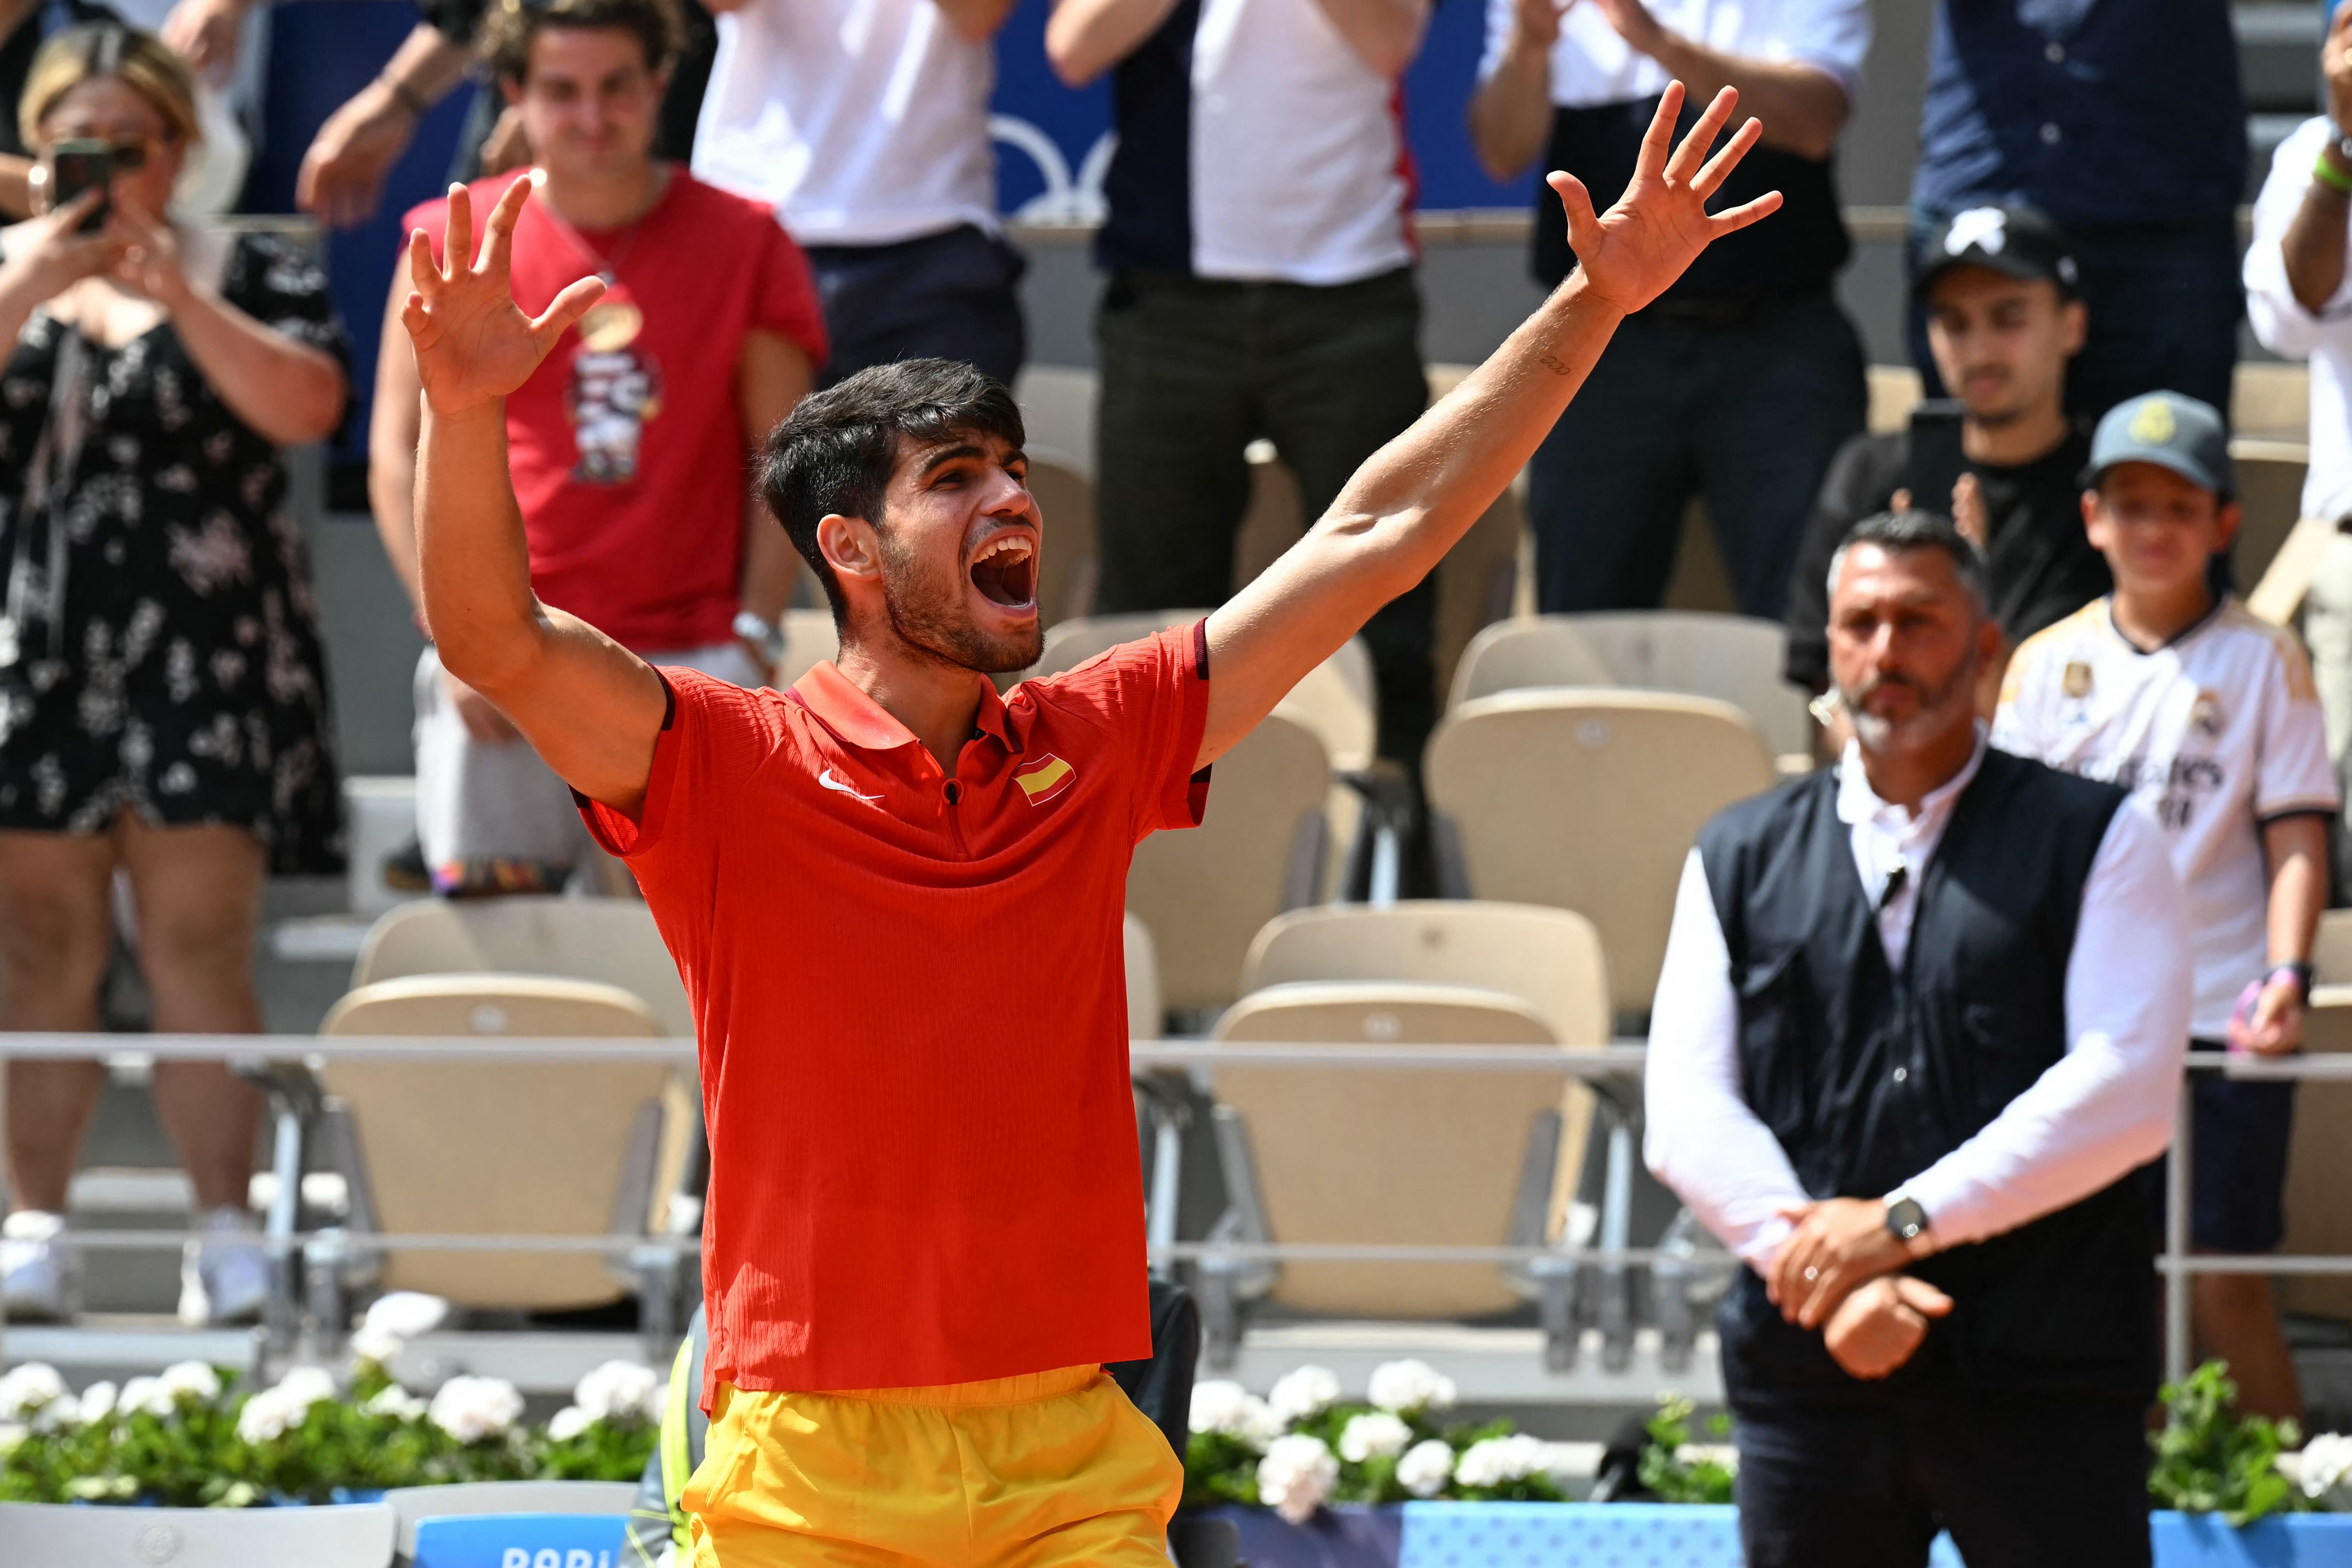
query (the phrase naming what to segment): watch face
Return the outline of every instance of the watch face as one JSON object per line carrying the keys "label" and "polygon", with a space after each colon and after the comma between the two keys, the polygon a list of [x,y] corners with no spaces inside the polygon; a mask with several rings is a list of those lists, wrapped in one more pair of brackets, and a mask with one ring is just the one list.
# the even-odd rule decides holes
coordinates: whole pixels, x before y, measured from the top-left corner
{"label": "watch face", "polygon": [[1907,1241],[1916,1237],[1926,1226],[1926,1214],[1916,1200],[1906,1198],[1890,1206],[1887,1213],[1887,1227],[1900,1238]]}

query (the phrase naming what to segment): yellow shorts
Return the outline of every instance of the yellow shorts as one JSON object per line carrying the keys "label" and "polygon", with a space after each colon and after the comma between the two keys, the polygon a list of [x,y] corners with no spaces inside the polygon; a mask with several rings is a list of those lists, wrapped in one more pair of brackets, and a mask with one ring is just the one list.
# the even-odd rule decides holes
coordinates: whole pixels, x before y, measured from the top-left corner
{"label": "yellow shorts", "polygon": [[783,1568],[813,1564],[1030,1568],[1076,1563],[1166,1568],[1165,1531],[1182,1492],[1183,1468],[1160,1431],[1097,1367],[1087,1366],[982,1383],[820,1394],[746,1392],[723,1384],[717,1393],[704,1458],[682,1495],[690,1520],[692,1568]]}

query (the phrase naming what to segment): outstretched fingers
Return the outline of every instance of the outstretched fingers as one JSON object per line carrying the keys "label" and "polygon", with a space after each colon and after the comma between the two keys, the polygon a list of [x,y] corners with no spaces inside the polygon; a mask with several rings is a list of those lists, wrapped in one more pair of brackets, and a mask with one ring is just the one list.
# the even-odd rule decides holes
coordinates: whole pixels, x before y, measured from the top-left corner
{"label": "outstretched fingers", "polygon": [[422,228],[410,231],[408,246],[408,268],[413,286],[419,293],[429,297],[438,293],[446,279],[433,251],[429,237]]}
{"label": "outstretched fingers", "polygon": [[1712,197],[1730,173],[1757,143],[1761,134],[1761,121],[1752,117],[1740,126],[1729,141],[1703,165],[1690,182],[1691,186],[1703,199]]}
{"label": "outstretched fingers", "polygon": [[464,184],[453,183],[448,191],[443,253],[447,270],[442,275],[445,279],[453,279],[467,267],[472,255],[473,223],[470,197]]}
{"label": "outstretched fingers", "polygon": [[1561,200],[1566,217],[1568,236],[1572,251],[1580,257],[1591,253],[1591,248],[1599,244],[1602,237],[1598,216],[1588,190],[1577,177],[1565,172],[1555,172],[1547,176],[1547,183]]}
{"label": "outstretched fingers", "polygon": [[530,194],[532,180],[528,171],[509,184],[500,196],[488,219],[486,241],[479,268],[486,276],[502,279],[509,274],[511,240],[520,213]]}
{"label": "outstretched fingers", "polygon": [[1664,171],[1667,178],[1678,184],[1691,184],[1737,105],[1739,94],[1727,85],[1719,90],[1686,137],[1676,146]]}
{"label": "outstretched fingers", "polygon": [[577,321],[604,294],[606,287],[601,278],[590,277],[574,281],[560,292],[542,313],[531,322],[530,330],[535,351],[542,356],[550,351],[556,341]]}
{"label": "outstretched fingers", "polygon": [[1707,217],[1709,243],[1752,225],[1779,209],[1782,203],[1781,193],[1774,189],[1742,205]]}
{"label": "outstretched fingers", "polygon": [[1636,178],[1645,175],[1658,175],[1664,173],[1672,146],[1673,129],[1677,121],[1685,94],[1683,84],[1677,79],[1670,80],[1664,91],[1650,125],[1644,132],[1636,161]]}

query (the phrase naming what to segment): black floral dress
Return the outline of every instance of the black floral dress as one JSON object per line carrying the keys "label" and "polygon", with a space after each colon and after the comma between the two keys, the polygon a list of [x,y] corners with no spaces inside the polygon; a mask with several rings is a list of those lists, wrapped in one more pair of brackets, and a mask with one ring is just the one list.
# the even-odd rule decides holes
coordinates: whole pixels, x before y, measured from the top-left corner
{"label": "black floral dress", "polygon": [[[272,874],[331,874],[343,868],[341,808],[321,647],[304,548],[284,504],[289,482],[279,450],[240,421],[205,383],[168,321],[117,349],[79,336],[37,310],[0,375],[0,828],[101,833],[127,808],[152,825],[229,825],[251,830],[268,849]],[[275,237],[238,237],[220,264],[220,295],[269,328],[348,361],[348,346],[318,267]],[[48,474],[49,505],[27,504],[38,471]],[[73,426],[79,406],[79,444],[42,433]],[[58,388],[59,364],[79,366]]]}

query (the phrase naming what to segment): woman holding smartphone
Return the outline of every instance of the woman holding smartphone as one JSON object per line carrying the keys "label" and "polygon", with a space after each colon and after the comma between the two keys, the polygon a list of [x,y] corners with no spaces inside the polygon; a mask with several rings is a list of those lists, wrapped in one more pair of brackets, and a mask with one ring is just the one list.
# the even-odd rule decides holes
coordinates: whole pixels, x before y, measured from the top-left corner
{"label": "woman holding smartphone", "polygon": [[[126,872],[137,919],[132,937],[159,1031],[241,1034],[261,1026],[250,965],[265,877],[339,870],[343,848],[321,653],[302,549],[286,508],[285,447],[330,435],[347,398],[344,342],[318,268],[278,239],[176,229],[166,214],[175,178],[198,133],[188,71],[155,37],[115,24],[61,31],[40,47],[18,113],[26,142],[40,157],[49,211],[0,236],[0,1026],[14,1030],[92,1031],[113,931],[110,889]],[[156,1108],[189,1171],[205,1240],[189,1245],[180,1310],[193,1321],[251,1319],[267,1300],[267,1269],[245,1197],[261,1102],[224,1064],[177,1062],[155,1067]],[[75,1310],[74,1260],[58,1236],[79,1142],[103,1083],[98,1062],[16,1061],[7,1064],[5,1138],[12,1212],[0,1225],[0,1289],[9,1318],[63,1318]]]}

